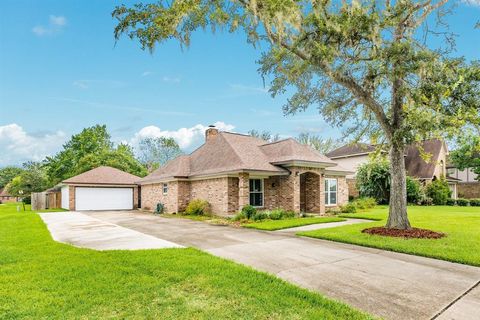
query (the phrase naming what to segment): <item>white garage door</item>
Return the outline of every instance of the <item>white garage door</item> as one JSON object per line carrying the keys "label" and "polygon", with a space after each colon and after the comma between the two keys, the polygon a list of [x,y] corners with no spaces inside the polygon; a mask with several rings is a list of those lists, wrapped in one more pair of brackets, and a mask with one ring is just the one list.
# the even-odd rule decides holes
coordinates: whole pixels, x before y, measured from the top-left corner
{"label": "white garage door", "polygon": [[81,187],[75,187],[75,206],[77,211],[88,210],[122,210],[133,209],[133,188],[103,188]]}

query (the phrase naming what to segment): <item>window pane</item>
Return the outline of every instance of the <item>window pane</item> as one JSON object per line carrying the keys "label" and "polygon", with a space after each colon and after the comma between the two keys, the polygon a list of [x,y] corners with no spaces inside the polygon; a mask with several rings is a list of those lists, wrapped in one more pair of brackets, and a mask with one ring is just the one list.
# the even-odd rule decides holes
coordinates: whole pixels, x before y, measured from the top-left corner
{"label": "window pane", "polygon": [[255,206],[259,206],[259,207],[263,206],[263,199],[262,199],[263,197],[261,193],[257,193],[253,195],[255,195]]}
{"label": "window pane", "polygon": [[326,193],[329,188],[328,187],[328,181],[330,180],[326,179],[325,180],[325,189]]}
{"label": "window pane", "polygon": [[254,201],[255,201],[254,194],[252,193],[250,193],[250,205],[255,206]]}
{"label": "window pane", "polygon": [[337,203],[336,196],[336,192],[331,192],[330,195],[330,204],[335,204]]}
{"label": "window pane", "polygon": [[262,186],[261,179],[251,179],[250,182],[250,192],[259,192],[263,191],[261,189]]}
{"label": "window pane", "polygon": [[337,180],[333,179],[331,180],[330,181],[330,191],[337,191]]}
{"label": "window pane", "polygon": [[328,192],[325,192],[325,204],[329,205],[327,204],[329,204],[328,198],[328,194],[329,196]]}

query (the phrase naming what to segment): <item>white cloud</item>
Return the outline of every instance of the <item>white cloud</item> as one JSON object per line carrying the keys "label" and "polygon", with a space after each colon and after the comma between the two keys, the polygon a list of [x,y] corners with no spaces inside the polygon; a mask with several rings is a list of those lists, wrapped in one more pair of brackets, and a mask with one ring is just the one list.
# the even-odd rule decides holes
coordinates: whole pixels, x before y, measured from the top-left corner
{"label": "white cloud", "polygon": [[167,76],[163,76],[162,79],[163,82],[173,83],[177,83],[181,82],[181,78],[179,77],[173,77]]}
{"label": "white cloud", "polygon": [[0,149],[2,153],[0,157],[0,166],[15,164],[20,164],[23,162],[31,160],[38,161],[42,160],[46,156],[57,152],[65,141],[67,136],[64,132],[60,131],[49,133],[40,133],[36,134],[28,133],[20,126],[18,124],[12,123],[0,127]]}
{"label": "white cloud", "polygon": [[[209,127],[201,124],[198,124],[194,126],[189,128],[181,128],[177,130],[173,131],[163,130],[156,126],[148,126],[143,128],[135,134],[130,143],[135,147],[136,147],[141,139],[152,137],[150,138],[163,137],[174,138],[179,145],[183,149],[188,149],[199,144],[203,142],[205,130]],[[220,130],[223,131],[230,131],[235,128],[233,125],[222,122],[217,122],[213,124]]]}
{"label": "white cloud", "polygon": [[125,87],[127,84],[124,82],[116,80],[76,80],[71,84],[76,87],[81,89],[85,89],[89,88],[93,86],[101,87],[105,87],[117,89],[118,88]]}
{"label": "white cloud", "polygon": [[49,19],[51,25],[61,26],[65,26],[67,23],[67,21],[65,17],[63,16],[59,16],[51,15],[50,14]]}
{"label": "white cloud", "polygon": [[461,2],[466,3],[464,4],[475,6],[479,6],[480,8],[480,0],[461,0]]}
{"label": "white cloud", "polygon": [[60,16],[50,15],[49,18],[49,22],[47,26],[41,25],[34,26],[32,29],[32,32],[39,36],[53,35],[58,33],[61,32],[66,25],[67,24],[67,20],[64,16]]}
{"label": "white cloud", "polygon": [[151,71],[145,71],[140,75],[143,77],[148,76],[153,74],[153,72]]}
{"label": "white cloud", "polygon": [[230,84],[229,87],[235,91],[245,94],[249,94],[268,93],[269,87],[252,86],[240,84]]}

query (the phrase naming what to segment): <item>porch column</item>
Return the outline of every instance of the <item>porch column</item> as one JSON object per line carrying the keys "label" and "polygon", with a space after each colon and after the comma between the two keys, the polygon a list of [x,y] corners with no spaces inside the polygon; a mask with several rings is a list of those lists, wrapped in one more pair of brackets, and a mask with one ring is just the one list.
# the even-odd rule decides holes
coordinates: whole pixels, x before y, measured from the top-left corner
{"label": "porch column", "polygon": [[242,211],[242,208],[250,203],[249,196],[249,173],[239,173],[239,186],[238,205],[239,205],[238,209]]}
{"label": "porch column", "polygon": [[297,213],[300,213],[301,209],[300,190],[301,183],[300,182],[300,174],[302,173],[297,170],[293,170],[291,178],[293,186],[293,211]]}

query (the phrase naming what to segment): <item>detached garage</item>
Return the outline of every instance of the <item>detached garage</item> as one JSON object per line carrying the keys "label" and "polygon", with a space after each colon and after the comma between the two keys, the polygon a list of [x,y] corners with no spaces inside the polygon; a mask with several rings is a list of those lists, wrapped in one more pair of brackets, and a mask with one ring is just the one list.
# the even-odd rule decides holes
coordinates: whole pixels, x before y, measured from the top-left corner
{"label": "detached garage", "polygon": [[138,187],[136,183],[140,178],[136,176],[111,167],[101,166],[61,182],[62,208],[72,211],[107,210],[129,210],[138,208]]}

